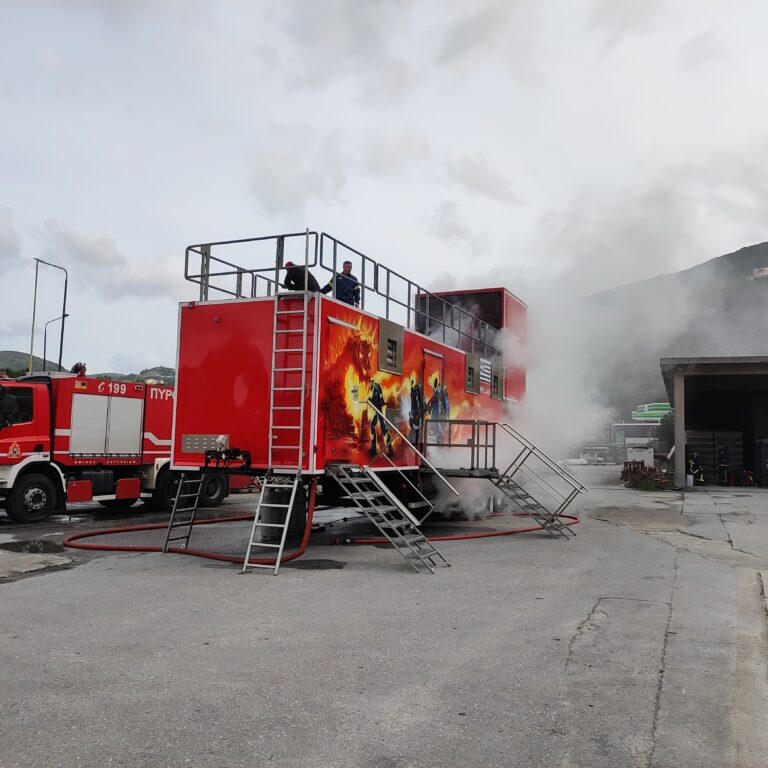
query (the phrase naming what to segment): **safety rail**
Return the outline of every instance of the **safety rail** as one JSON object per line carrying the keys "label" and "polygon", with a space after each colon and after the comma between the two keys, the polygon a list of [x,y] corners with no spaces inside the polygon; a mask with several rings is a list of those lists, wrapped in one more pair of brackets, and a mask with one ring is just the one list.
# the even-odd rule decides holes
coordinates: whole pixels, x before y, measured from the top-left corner
{"label": "safety rail", "polygon": [[498,423],[484,420],[472,419],[442,419],[429,417],[424,421],[425,448],[467,449],[470,453],[468,470],[472,472],[479,471],[496,472],[496,444]]}
{"label": "safety rail", "polygon": [[589,490],[589,488],[561,466],[510,425],[502,422],[497,422],[498,426],[510,436],[522,445],[523,449],[517,458],[527,450],[546,465],[552,471],[580,492]]}
{"label": "safety rail", "polygon": [[434,506],[421,491],[395,463],[389,457],[385,452],[384,454],[380,454],[380,457],[385,459],[398,473],[402,479],[428,507],[428,511],[422,518],[417,521],[419,525],[423,524],[427,518],[431,515],[434,510]]}
{"label": "safety rail", "polygon": [[346,243],[326,233],[320,233],[319,266],[332,274],[338,274],[338,265],[346,260],[358,259],[360,263],[361,308],[366,310],[366,298],[370,307],[371,298],[379,297],[377,313],[406,327],[466,351],[490,359],[500,354],[500,331],[481,320],[468,311],[425,289],[415,282],[369,257]]}
{"label": "safety rail", "polygon": [[[352,267],[360,287],[360,308],[467,352],[492,360],[501,356],[500,331],[458,305],[428,291],[416,283],[329,234],[308,230],[301,232],[213,242],[187,246],[185,253],[185,279],[199,285],[199,301],[208,301],[214,292],[238,299],[274,295],[281,287],[280,272],[288,260],[307,271],[316,268],[329,275],[328,293],[335,297],[340,264],[347,260],[359,263],[359,271]],[[240,251],[248,263],[269,264],[265,266],[246,267],[217,255],[225,246],[228,254]]]}
{"label": "safety rail", "polygon": [[368,400],[362,401],[361,402],[374,410],[379,417],[398,435],[409,448],[413,450],[425,465],[429,467],[451,492],[457,496],[461,495],[455,488],[415,445],[409,441],[392,421],[375,405]]}
{"label": "safety rail", "polygon": [[[558,518],[579,494],[590,489],[507,423],[498,423],[499,428],[517,443],[520,450],[495,483],[499,487],[505,484],[511,484],[531,491],[531,483],[551,500],[547,503],[538,495],[534,496],[538,503],[553,518]],[[532,465],[531,459],[535,460]]]}
{"label": "safety rail", "polygon": [[[470,476],[487,478],[501,490],[506,489],[508,497],[517,499],[531,497],[525,503],[529,508],[533,502],[546,515],[547,519],[556,518],[561,515],[579,493],[589,490],[586,486],[511,426],[505,423],[480,420],[427,418],[424,422],[425,452],[434,449],[449,449],[469,451],[469,466],[442,466],[443,471],[458,469]],[[502,472],[496,468],[497,455],[508,452],[500,439],[503,435],[513,440],[517,447],[513,449],[511,462]],[[513,485],[518,489],[510,494],[509,490]],[[444,455],[440,457],[444,462],[448,458]],[[542,499],[542,492],[548,499]]]}

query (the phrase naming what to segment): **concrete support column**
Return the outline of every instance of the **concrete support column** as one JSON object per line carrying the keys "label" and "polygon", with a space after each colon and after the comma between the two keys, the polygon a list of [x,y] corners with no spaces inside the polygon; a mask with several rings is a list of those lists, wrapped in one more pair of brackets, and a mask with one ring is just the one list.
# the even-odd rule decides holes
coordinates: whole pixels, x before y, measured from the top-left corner
{"label": "concrete support column", "polygon": [[685,377],[683,373],[675,372],[673,381],[674,411],[675,468],[675,484],[677,488],[684,488],[686,479],[685,450],[686,441],[685,434]]}

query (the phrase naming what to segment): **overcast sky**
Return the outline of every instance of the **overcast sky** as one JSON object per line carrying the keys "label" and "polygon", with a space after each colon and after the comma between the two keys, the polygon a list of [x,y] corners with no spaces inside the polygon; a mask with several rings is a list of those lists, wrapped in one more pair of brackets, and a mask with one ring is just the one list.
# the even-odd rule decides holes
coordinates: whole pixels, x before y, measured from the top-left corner
{"label": "overcast sky", "polygon": [[[766,99],[768,4],[763,0],[302,0],[222,2],[187,0],[0,0],[0,287],[0,349],[29,350],[34,256],[61,264],[71,271],[64,363],[85,360],[90,371],[128,371],[175,362],[177,301],[197,295],[183,280],[183,248],[191,243],[313,228],[328,231],[429,287],[499,285],[529,300],[547,285],[585,293],[688,266],[768,238],[768,103]],[[42,354],[42,323],[60,314],[62,273],[45,267],[41,274],[36,353]],[[55,331],[49,333],[48,358],[58,356]]]}

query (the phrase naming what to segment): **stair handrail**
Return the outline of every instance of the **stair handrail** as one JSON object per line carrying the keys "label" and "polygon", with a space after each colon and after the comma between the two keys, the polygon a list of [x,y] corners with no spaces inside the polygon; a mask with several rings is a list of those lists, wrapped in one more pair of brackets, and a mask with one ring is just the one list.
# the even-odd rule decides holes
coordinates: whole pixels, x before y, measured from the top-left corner
{"label": "stair handrail", "polygon": [[427,459],[425,455],[418,450],[402,433],[394,423],[375,405],[368,400],[363,400],[361,403],[371,407],[383,421],[387,423],[396,433],[440,479],[456,496],[460,496],[460,494],[438,469]]}
{"label": "stair handrail", "polygon": [[502,422],[497,422],[500,427],[512,437],[517,440],[534,455],[563,479],[567,481],[572,487],[581,489],[579,491],[587,491],[590,489],[537,447],[509,424]]}
{"label": "stair handrail", "polygon": [[[533,469],[520,464],[518,468],[524,475],[530,479],[549,496],[557,502],[560,503],[566,499],[567,495],[554,487],[542,477]],[[576,486],[571,485],[572,489],[581,492]]]}
{"label": "stair handrail", "polygon": [[[394,462],[385,453],[380,456],[385,459],[398,473],[401,477],[418,495],[428,505],[429,509],[425,515],[418,521],[418,526],[422,525],[427,518],[434,512],[435,507],[420,490]],[[371,470],[375,472],[375,468],[371,466]]]}

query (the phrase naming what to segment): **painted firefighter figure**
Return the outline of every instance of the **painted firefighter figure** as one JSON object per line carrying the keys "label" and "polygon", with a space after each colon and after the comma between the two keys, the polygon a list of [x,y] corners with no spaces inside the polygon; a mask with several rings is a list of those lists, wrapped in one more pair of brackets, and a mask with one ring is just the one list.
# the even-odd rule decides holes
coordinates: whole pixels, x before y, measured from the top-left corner
{"label": "painted firefighter figure", "polygon": [[409,420],[410,430],[408,438],[411,443],[418,445],[421,443],[421,435],[426,408],[425,400],[421,384],[412,379],[410,383],[410,407]]}
{"label": "painted firefighter figure", "polygon": [[[450,410],[447,387],[439,383],[439,380],[436,375],[432,383],[433,388],[433,392],[432,396],[427,404],[427,409],[432,419],[439,420],[444,420],[449,418]],[[442,423],[432,425],[432,436],[435,443],[445,442],[447,424]]]}
{"label": "painted firefighter figure", "polygon": [[390,458],[393,454],[392,439],[386,423],[381,415],[385,410],[386,403],[381,385],[371,378],[370,383],[370,394],[368,400],[369,403],[376,408],[373,417],[370,422],[371,444],[368,453],[372,456],[376,456],[378,452],[378,442],[376,428],[378,423],[382,438],[382,450],[386,440],[387,454]]}

